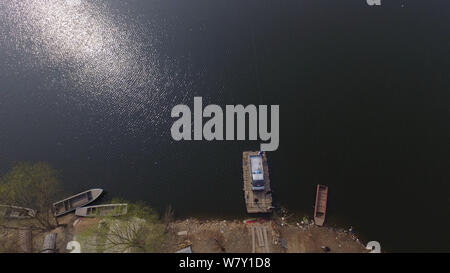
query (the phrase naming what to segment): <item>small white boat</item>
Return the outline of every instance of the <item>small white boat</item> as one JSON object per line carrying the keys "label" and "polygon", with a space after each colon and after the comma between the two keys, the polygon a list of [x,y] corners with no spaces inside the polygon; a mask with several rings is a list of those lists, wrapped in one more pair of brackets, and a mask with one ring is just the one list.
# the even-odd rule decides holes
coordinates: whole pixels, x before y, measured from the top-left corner
{"label": "small white boat", "polygon": [[106,204],[104,205],[90,206],[77,208],[75,212],[75,215],[85,217],[95,217],[114,216],[118,216],[125,215],[127,212],[128,208],[128,204]]}
{"label": "small white boat", "polygon": [[87,205],[95,200],[100,196],[104,189],[92,189],[80,193],[57,202],[53,204],[55,216],[60,216],[73,211],[80,207]]}
{"label": "small white boat", "polygon": [[265,188],[264,172],[263,167],[263,159],[261,155],[250,155],[249,158],[250,165],[249,166],[251,175],[252,183],[252,190],[257,191],[263,191]]}
{"label": "small white boat", "polygon": [[3,217],[11,219],[25,219],[35,217],[36,213],[36,211],[32,209],[28,208],[6,205],[0,205],[0,217]]}

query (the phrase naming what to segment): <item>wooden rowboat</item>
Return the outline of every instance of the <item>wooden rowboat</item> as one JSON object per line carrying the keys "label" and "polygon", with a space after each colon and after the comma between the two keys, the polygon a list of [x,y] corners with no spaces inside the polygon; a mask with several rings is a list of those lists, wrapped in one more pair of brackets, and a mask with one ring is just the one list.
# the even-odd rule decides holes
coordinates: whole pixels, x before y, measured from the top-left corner
{"label": "wooden rowboat", "polygon": [[28,208],[6,205],[0,205],[0,217],[3,217],[11,219],[25,219],[35,217],[36,213],[36,211],[32,209]]}
{"label": "wooden rowboat", "polygon": [[53,205],[55,216],[60,216],[73,211],[80,207],[84,206],[94,201],[100,196],[104,189],[90,189],[90,190],[82,192],[73,196],[69,197],[65,199],[54,203]]}
{"label": "wooden rowboat", "polygon": [[316,196],[315,206],[314,213],[314,218],[315,224],[322,227],[325,221],[327,204],[328,187],[324,185],[317,185]]}
{"label": "wooden rowboat", "polygon": [[128,208],[128,204],[105,204],[107,205],[102,205],[83,207],[77,208],[75,212],[75,215],[85,217],[95,217],[114,216],[118,216],[125,215],[127,212]]}

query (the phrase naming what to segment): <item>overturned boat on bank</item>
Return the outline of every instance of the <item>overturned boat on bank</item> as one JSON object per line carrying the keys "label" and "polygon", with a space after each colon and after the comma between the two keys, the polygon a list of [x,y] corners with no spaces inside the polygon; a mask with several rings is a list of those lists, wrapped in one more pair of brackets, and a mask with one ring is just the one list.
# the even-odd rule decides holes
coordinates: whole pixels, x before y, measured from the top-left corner
{"label": "overturned boat on bank", "polygon": [[7,205],[0,205],[0,217],[4,217],[10,219],[25,219],[32,218],[36,216],[36,211],[32,209],[17,206]]}

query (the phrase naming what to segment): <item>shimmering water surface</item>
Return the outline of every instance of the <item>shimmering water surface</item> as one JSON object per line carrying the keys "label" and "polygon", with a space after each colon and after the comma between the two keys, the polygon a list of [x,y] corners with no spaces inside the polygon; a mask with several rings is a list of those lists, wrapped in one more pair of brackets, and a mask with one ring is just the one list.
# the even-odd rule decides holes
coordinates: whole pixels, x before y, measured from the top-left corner
{"label": "shimmering water surface", "polygon": [[394,251],[417,250],[450,250],[450,193],[449,178],[450,96],[449,71],[450,25],[448,1],[383,1],[382,7],[370,7],[362,0],[233,1],[93,0],[2,0],[0,6],[0,172],[5,173],[14,161],[47,161],[60,171],[65,190],[70,193],[93,187],[106,188],[107,196],[146,201],[161,210],[170,203],[179,216],[245,217],[242,189],[241,151],[259,148],[259,143],[251,141],[219,142],[173,142],[170,135],[172,106],[181,103],[192,105],[194,96],[202,96],[205,104],[280,104],[280,148],[268,154],[276,203],[300,215],[311,215],[317,182],[330,186],[328,226],[353,226],[364,241],[379,240],[383,248]]}

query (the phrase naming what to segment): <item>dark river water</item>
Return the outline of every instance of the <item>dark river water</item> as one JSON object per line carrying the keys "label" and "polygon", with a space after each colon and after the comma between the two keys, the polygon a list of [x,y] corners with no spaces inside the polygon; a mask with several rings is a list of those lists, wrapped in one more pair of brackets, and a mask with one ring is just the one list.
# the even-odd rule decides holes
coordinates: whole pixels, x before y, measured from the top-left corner
{"label": "dark river water", "polygon": [[6,172],[14,161],[47,161],[59,171],[65,191],[71,193],[95,187],[105,188],[106,198],[119,197],[131,200],[143,200],[162,211],[170,203],[179,217],[246,217],[242,186],[242,151],[259,149],[259,141],[173,141],[170,132],[172,107],[181,103],[193,106],[193,96],[202,96],[204,104],[280,105],[280,145],[277,151],[268,153],[275,202],[299,216],[312,215],[316,183],[329,185],[328,225],[348,228],[352,226],[364,242],[375,240],[387,251],[450,251],[450,79],[450,1],[382,0],[382,7],[369,7],[364,0],[231,1],[101,0],[2,0],[0,7],[0,173]]}

